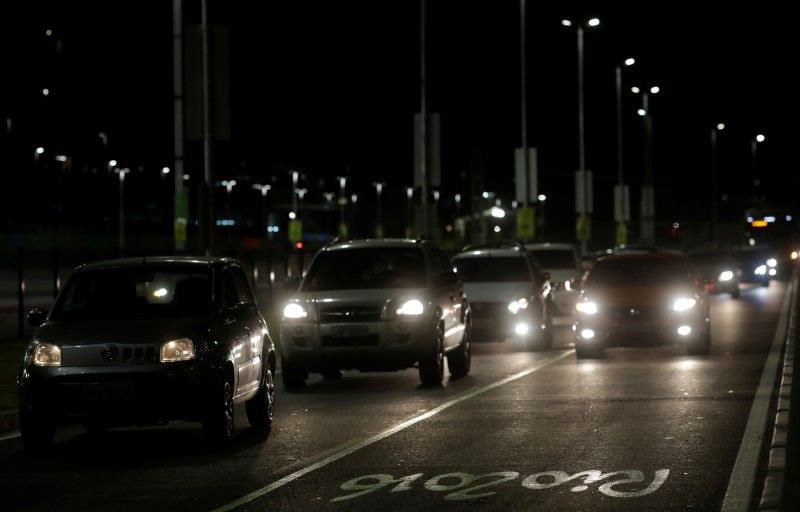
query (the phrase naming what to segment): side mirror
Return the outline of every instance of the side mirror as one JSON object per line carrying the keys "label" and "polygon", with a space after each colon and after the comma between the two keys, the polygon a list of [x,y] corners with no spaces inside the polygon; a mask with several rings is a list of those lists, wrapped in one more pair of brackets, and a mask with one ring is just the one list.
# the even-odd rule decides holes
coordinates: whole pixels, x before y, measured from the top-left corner
{"label": "side mirror", "polygon": [[26,316],[29,325],[37,327],[43,324],[48,314],[48,309],[34,308],[29,311]]}
{"label": "side mirror", "polygon": [[247,303],[239,303],[227,309],[227,313],[238,320],[243,320],[254,317],[258,313],[258,309],[255,304]]}

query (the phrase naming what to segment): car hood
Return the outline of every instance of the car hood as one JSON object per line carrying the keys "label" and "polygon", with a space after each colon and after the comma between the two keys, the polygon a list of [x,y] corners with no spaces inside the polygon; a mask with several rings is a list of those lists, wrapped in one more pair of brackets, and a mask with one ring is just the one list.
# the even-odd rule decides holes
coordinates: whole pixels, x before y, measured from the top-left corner
{"label": "car hood", "polygon": [[387,289],[364,289],[342,290],[332,290],[317,292],[300,292],[293,295],[290,301],[302,304],[315,309],[332,307],[355,306],[382,307],[390,302],[407,300],[415,298],[424,302],[430,299],[430,292],[426,289]]}
{"label": "car hood", "polygon": [[36,329],[34,337],[38,339],[49,341],[65,346],[110,343],[130,344],[145,343],[157,343],[178,337],[187,336],[207,330],[212,322],[210,317],[195,317],[194,318],[150,319],[141,319],[118,321],[49,321]]}
{"label": "car hood", "polygon": [[530,297],[533,293],[533,283],[511,282],[495,282],[489,283],[473,282],[471,283],[465,283],[465,290],[469,301],[474,302],[510,302],[525,297]]}
{"label": "car hood", "polygon": [[601,304],[605,307],[653,307],[673,304],[676,299],[684,297],[696,297],[696,291],[691,287],[681,285],[679,286],[654,286],[593,288],[584,290],[582,297]]}

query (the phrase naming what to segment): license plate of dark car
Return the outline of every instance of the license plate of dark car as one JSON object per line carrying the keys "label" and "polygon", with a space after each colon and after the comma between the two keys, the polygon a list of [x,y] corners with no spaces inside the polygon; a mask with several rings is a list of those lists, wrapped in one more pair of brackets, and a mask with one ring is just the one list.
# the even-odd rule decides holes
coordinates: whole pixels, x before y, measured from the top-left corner
{"label": "license plate of dark car", "polygon": [[133,399],[133,387],[130,383],[121,382],[117,383],[92,383],[83,385],[83,401],[93,401],[128,400]]}
{"label": "license plate of dark car", "polygon": [[363,337],[368,335],[368,325],[336,325],[332,327],[331,335],[335,337]]}
{"label": "license plate of dark car", "polygon": [[649,333],[651,329],[650,324],[646,323],[632,323],[630,324],[623,324],[619,325],[618,329],[620,333],[627,334],[645,334]]}

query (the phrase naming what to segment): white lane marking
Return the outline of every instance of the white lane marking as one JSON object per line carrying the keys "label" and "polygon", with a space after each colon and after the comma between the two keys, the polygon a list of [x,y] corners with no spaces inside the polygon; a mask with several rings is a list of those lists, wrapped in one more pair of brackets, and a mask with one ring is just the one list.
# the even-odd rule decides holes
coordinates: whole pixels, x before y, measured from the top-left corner
{"label": "white lane marking", "polygon": [[459,403],[528,375],[552,364],[574,353],[574,350],[568,350],[563,353],[546,360],[535,366],[517,373],[485,386],[466,392],[447,402],[421,415],[404,422],[383,432],[354,445],[293,473],[226,505],[222,506],[211,512],[224,512],[232,510],[281,487],[303,476],[351,454],[433,416]]}
{"label": "white lane marking", "polygon": [[791,295],[796,281],[792,280],[792,285],[786,287],[781,313],[772,345],[752,407],[747,425],[731,476],[721,510],[723,512],[742,512],[750,510],[750,504],[751,494],[761,450],[765,437],[766,424],[776,376],[781,360],[786,335]]}

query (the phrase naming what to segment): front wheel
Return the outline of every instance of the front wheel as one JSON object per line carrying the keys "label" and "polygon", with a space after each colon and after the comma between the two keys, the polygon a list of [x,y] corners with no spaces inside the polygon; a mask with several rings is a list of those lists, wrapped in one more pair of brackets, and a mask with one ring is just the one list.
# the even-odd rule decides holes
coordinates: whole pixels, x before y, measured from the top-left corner
{"label": "front wheel", "polygon": [[227,442],[231,440],[233,436],[234,416],[233,391],[233,385],[230,378],[224,378],[219,390],[209,406],[207,417],[203,423],[203,429],[206,436],[209,441],[214,444],[219,444]]}
{"label": "front wheel", "polygon": [[248,420],[251,426],[259,428],[267,427],[271,425],[274,415],[275,389],[272,368],[267,367],[264,382],[257,395],[245,403],[246,412]]}
{"label": "front wheel", "polygon": [[435,336],[434,345],[431,351],[419,360],[419,374],[422,384],[427,385],[441,385],[444,375],[444,355],[443,351],[444,335],[441,328],[437,328]]}

